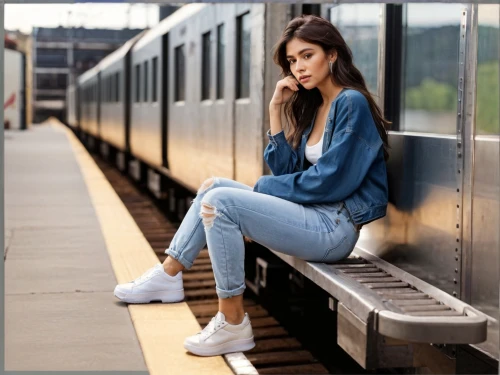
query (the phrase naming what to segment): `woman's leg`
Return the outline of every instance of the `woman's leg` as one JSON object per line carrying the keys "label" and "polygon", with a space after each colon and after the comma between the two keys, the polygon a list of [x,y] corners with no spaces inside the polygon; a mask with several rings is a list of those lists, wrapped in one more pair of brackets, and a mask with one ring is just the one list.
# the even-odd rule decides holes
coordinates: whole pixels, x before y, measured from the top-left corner
{"label": "woman's leg", "polygon": [[162,265],[158,264],[148,270],[142,275],[131,282],[117,285],[114,291],[114,295],[121,300],[128,303],[148,303],[153,301],[172,302],[177,302],[184,299],[184,291],[181,271],[185,268],[190,268],[201,250],[207,244],[200,216],[200,202],[206,193],[215,187],[222,186],[229,186],[233,189],[252,190],[251,188],[243,184],[228,179],[218,178],[213,178],[205,181],[175,236],[166,252],[170,255]]}
{"label": "woman's leg", "polygon": [[198,355],[217,355],[237,351],[249,350],[254,346],[253,333],[248,315],[244,313],[242,295],[245,288],[244,276],[244,235],[265,246],[309,261],[333,261],[347,256],[352,250],[359,235],[350,221],[346,210],[342,205],[318,206],[305,206],[255,192],[224,187],[220,187],[209,192],[201,200],[201,213],[216,283],[216,288],[219,299],[219,312],[209,325],[199,334],[187,338],[184,344],[185,348]]}
{"label": "woman's leg", "polygon": [[201,202],[207,193],[216,188],[225,187],[229,187],[233,189],[252,191],[252,188],[241,183],[225,178],[214,177],[206,180],[200,188],[188,211],[165,253],[169,255],[164,262],[164,268],[167,273],[173,276],[183,269],[192,267],[194,261],[198,256],[201,251],[206,245],[206,238],[204,229],[202,224],[201,209]]}
{"label": "woman's leg", "polygon": [[202,212],[209,252],[212,261],[218,294],[220,298],[228,298],[242,294],[245,288],[244,275],[244,248],[243,235],[267,247],[309,261],[334,261],[345,257],[352,251],[359,235],[350,221],[346,209],[340,204],[327,206],[309,205],[301,205],[268,195],[225,187],[220,187],[207,193],[201,200]]}

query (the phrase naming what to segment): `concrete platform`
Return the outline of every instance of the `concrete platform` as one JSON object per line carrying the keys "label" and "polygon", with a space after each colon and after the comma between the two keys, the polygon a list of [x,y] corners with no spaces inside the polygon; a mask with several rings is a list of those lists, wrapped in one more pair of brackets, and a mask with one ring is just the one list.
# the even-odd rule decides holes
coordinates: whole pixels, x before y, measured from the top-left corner
{"label": "concrete platform", "polygon": [[[233,372],[222,357],[198,357],[187,353],[183,346],[184,338],[199,331],[200,327],[186,303],[165,304],[129,305],[119,302],[112,293],[116,283],[123,283],[133,279],[158,262],[158,258],[123,204],[89,154],[69,129],[54,121],[41,126],[35,126],[25,132],[5,132],[5,166],[6,246],[4,250],[5,264],[5,344],[6,370],[97,371],[147,371],[151,374],[176,374],[189,375],[207,374],[228,375]],[[225,357],[237,374],[255,374],[256,370],[240,352]]]}
{"label": "concrete platform", "polygon": [[5,370],[88,370],[112,370],[147,371],[146,365],[127,306],[117,303],[112,293],[116,280],[98,220],[85,183],[66,134],[49,126],[35,126],[26,132],[5,132],[5,216],[6,230],[5,269]]}

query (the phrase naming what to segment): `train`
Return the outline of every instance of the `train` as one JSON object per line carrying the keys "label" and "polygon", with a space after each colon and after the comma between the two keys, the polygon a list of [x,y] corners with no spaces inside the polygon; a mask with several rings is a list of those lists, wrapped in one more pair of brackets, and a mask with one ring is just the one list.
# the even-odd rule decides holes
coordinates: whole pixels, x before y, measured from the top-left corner
{"label": "train", "polygon": [[[213,176],[227,177],[252,186],[259,177],[270,172],[263,159],[269,125],[268,105],[280,76],[279,68],[272,61],[272,48],[290,19],[304,13],[317,14],[331,21],[343,35],[352,51],[355,63],[365,77],[368,86],[392,126],[389,130],[390,156],[388,161],[389,201],[387,216],[364,227],[356,247],[471,305],[488,317],[488,338],[484,343],[467,346],[467,355],[498,366],[499,350],[498,320],[499,314],[499,247],[500,201],[499,151],[500,117],[499,109],[500,33],[498,4],[375,4],[190,4],[184,6],[154,27],[132,39],[81,76],[67,91],[67,122],[88,145],[113,158],[119,168],[145,184],[155,197],[169,200],[171,210],[186,211],[188,197],[175,196],[170,184],[179,184],[194,193],[206,178]],[[446,353],[459,362],[457,351]]]}
{"label": "train", "polygon": [[4,92],[4,119],[3,121],[5,129],[19,130],[26,129],[26,114],[25,75],[26,59],[23,53],[14,49],[5,48]]}

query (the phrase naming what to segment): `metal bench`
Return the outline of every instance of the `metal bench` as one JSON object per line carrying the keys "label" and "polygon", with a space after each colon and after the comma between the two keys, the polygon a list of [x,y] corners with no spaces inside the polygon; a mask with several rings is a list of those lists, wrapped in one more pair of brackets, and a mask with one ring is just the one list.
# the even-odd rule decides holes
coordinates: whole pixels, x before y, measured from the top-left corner
{"label": "metal bench", "polygon": [[330,308],[337,311],[337,343],[365,369],[396,367],[415,367],[414,348],[418,343],[449,344],[474,344],[486,341],[488,317],[472,307],[433,286],[362,250],[356,249],[351,257],[333,264],[315,263],[308,262],[271,250],[277,256],[329,293],[332,297]]}

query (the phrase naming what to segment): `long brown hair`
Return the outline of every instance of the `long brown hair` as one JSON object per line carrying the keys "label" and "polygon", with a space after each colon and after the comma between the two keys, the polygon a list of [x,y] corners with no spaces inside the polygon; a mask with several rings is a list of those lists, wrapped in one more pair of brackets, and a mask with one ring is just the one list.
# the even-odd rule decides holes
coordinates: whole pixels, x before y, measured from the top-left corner
{"label": "long brown hair", "polygon": [[[364,78],[359,70],[354,66],[352,52],[339,32],[331,23],[324,19],[313,15],[302,15],[290,21],[284,31],[282,36],[274,48],[274,62],[281,67],[283,77],[291,75],[290,65],[286,56],[286,45],[292,38],[297,38],[306,42],[321,46],[325,54],[337,51],[337,58],[333,65],[332,79],[335,83],[343,87],[357,90],[364,95],[369,104],[371,112],[379,134],[384,144],[384,158],[388,160],[388,138],[386,128],[391,124],[382,115],[380,110],[368,90]],[[301,137],[305,129],[309,127],[317,110],[323,101],[320,91],[316,88],[308,90],[299,85],[299,89],[285,105],[285,114],[291,129],[287,139],[295,149],[300,142]]]}

